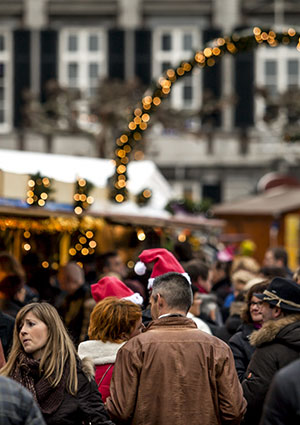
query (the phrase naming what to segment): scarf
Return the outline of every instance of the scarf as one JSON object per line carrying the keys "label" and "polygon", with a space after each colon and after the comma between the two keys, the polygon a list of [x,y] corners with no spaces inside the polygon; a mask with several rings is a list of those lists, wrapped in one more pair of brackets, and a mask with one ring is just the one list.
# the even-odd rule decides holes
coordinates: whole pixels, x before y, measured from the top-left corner
{"label": "scarf", "polygon": [[69,373],[69,368],[66,364],[62,378],[58,385],[54,387],[50,385],[49,380],[40,375],[39,366],[39,361],[29,357],[24,353],[20,353],[16,361],[16,365],[11,377],[30,391],[41,410],[43,414],[52,414],[57,410],[63,401],[66,384],[66,380]]}

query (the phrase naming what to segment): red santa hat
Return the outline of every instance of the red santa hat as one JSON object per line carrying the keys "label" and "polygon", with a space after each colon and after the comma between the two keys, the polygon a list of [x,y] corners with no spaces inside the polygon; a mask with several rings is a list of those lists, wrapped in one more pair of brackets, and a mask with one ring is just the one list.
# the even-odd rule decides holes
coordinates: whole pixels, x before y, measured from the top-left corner
{"label": "red santa hat", "polygon": [[156,249],[152,249],[144,250],[139,256],[140,261],[136,263],[134,268],[135,272],[139,275],[145,274],[146,270],[146,264],[154,262],[154,264],[151,276],[148,281],[148,289],[151,289],[153,285],[154,279],[159,276],[169,272],[176,272],[182,274],[188,281],[191,285],[191,280],[189,276],[171,252],[166,249],[162,248],[158,248]]}
{"label": "red santa hat", "polygon": [[108,297],[112,296],[116,297],[120,299],[125,299],[133,302],[140,305],[143,304],[143,297],[139,293],[135,293],[129,288],[121,281],[117,278],[113,276],[106,276],[101,279],[96,283],[91,286],[91,292],[94,299],[97,303],[102,300]]}

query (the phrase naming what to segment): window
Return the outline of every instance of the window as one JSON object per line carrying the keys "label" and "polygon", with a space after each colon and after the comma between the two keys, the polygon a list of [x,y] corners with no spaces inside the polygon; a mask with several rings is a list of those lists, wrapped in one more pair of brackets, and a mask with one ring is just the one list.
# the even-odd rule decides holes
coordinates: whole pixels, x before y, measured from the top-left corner
{"label": "window", "polygon": [[[194,52],[200,45],[200,35],[199,30],[193,27],[185,27],[177,28],[171,27],[169,28],[165,27],[156,29],[153,34],[153,68],[152,70],[153,78],[158,79],[166,70],[176,66],[183,60],[189,60]],[[185,76],[182,80],[172,87],[172,91],[170,97],[170,106],[177,109],[196,109],[200,107],[201,103],[201,74],[200,69],[195,69],[193,75]]]}
{"label": "window", "polygon": [[277,93],[277,85],[278,87],[277,81],[278,73],[277,66],[277,62],[273,60],[266,60],[265,63],[265,87],[267,88],[271,95],[275,96]]}
{"label": "window", "polygon": [[[292,88],[300,87],[300,55],[295,46],[281,46],[274,48],[263,46],[258,48],[256,55],[256,63],[255,67],[256,75],[256,86],[262,88],[266,88],[271,96],[276,97],[278,94],[283,93]],[[261,97],[257,97],[256,102],[256,116],[258,120],[263,116],[265,107],[264,101]]]}
{"label": "window", "polygon": [[7,132],[11,130],[12,124],[12,78],[11,80],[12,72],[12,63],[11,54],[12,42],[10,32],[0,31],[0,132]]}
{"label": "window", "polygon": [[220,203],[222,200],[222,191],[221,184],[220,182],[216,182],[214,183],[204,183],[202,186],[202,200],[209,200],[213,203]]}
{"label": "window", "polygon": [[99,84],[99,80],[107,75],[107,46],[106,35],[103,30],[95,29],[82,29],[75,28],[63,30],[60,35],[60,64],[59,77],[61,84],[73,88],[80,89],[85,95],[90,96],[95,95]]}
{"label": "window", "polygon": [[292,60],[288,60],[287,64],[288,70],[288,86],[289,88],[298,87],[299,83],[299,60],[291,59]]}
{"label": "window", "polygon": [[161,38],[162,44],[162,51],[171,51],[172,49],[172,38],[170,34],[163,34]]}

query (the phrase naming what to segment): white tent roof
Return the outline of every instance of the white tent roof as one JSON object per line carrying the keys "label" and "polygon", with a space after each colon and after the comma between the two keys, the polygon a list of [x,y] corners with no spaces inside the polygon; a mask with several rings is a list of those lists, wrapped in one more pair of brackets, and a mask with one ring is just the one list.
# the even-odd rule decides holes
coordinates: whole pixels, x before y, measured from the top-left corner
{"label": "white tent roof", "polygon": [[[43,175],[61,182],[70,183],[74,183],[78,177],[84,178],[93,183],[95,187],[102,188],[106,187],[107,179],[113,175],[114,171],[113,160],[73,156],[9,150],[0,150],[0,170],[11,173],[22,174],[34,174],[39,172]],[[153,210],[162,210],[172,196],[172,191],[169,184],[159,171],[154,163],[150,161],[131,161],[128,166],[128,190],[134,195],[146,188],[151,189],[153,195],[149,203],[149,207],[143,209],[143,215],[148,211],[150,215]],[[124,213],[129,212],[136,212],[140,209],[134,202],[127,202],[121,205],[112,205],[111,203],[96,199],[91,210],[95,212],[99,209],[108,208]]]}

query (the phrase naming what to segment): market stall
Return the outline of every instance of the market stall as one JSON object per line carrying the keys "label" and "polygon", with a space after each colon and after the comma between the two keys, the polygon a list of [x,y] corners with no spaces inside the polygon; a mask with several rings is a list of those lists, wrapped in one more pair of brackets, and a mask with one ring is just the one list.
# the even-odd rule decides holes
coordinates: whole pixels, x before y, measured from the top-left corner
{"label": "market stall", "polygon": [[[83,261],[97,254],[114,249],[123,251],[125,260],[130,261],[143,247],[168,246],[173,238],[182,242],[190,238],[195,248],[211,239],[215,242],[224,224],[223,220],[211,220],[202,216],[182,215],[172,215],[163,208],[172,197],[172,189],[152,161],[131,162],[128,168],[128,189],[130,194],[128,202],[119,204],[110,200],[106,184],[114,171],[113,161],[103,159],[25,152],[1,151],[0,161],[0,249],[11,250],[19,259],[27,252],[38,252],[43,266],[55,268],[72,258],[78,261]],[[41,187],[38,196],[35,190],[39,183]],[[89,184],[89,193],[84,191]],[[39,196],[39,201],[32,204]],[[88,204],[87,199],[93,200]],[[79,185],[84,181],[84,186]]]}

